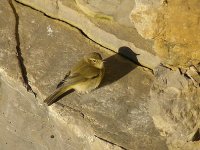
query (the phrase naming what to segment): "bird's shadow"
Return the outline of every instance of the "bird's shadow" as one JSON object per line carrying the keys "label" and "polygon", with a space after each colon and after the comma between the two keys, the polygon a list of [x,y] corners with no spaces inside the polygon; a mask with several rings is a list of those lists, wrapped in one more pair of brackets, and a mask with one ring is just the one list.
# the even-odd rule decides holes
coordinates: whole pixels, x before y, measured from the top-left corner
{"label": "bird's shadow", "polygon": [[[130,72],[138,66],[136,65],[140,65],[138,61],[136,56],[139,54],[134,53],[130,48],[126,47],[122,47],[118,49],[119,54],[112,55],[112,56],[105,59],[105,72],[104,77],[101,83],[99,88],[103,87],[117,81],[118,80],[126,75]],[[71,90],[66,92],[65,93],[58,97],[56,101],[57,101],[67,95],[73,92],[75,90]],[[57,89],[58,88],[65,82],[63,82],[66,77],[67,79],[67,74],[62,81],[57,85]],[[129,61],[134,61],[135,63],[135,64],[131,62]],[[122,58],[124,57],[128,59],[126,59]],[[120,56],[121,55],[123,56]]]}
{"label": "bird's shadow", "polygon": [[[112,56],[105,59],[105,74],[101,84],[100,83],[100,87],[102,87],[117,81],[118,80],[126,75],[138,66],[136,64],[140,65],[136,56],[139,55],[135,53],[129,48],[124,46],[124,47],[119,48],[118,53],[120,54],[116,54]],[[135,64],[131,62],[129,61],[134,61],[135,63]],[[122,56],[124,56],[124,57],[128,59],[124,59]],[[123,55],[121,56],[119,55]]]}

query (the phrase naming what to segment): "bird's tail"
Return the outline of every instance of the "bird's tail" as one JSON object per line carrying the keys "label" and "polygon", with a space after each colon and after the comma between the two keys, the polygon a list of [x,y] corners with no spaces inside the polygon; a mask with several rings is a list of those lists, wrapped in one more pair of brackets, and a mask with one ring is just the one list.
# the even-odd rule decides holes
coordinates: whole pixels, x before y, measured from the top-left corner
{"label": "bird's tail", "polygon": [[70,86],[64,86],[62,87],[55,90],[57,91],[55,91],[49,96],[44,100],[44,103],[47,103],[48,106],[52,105],[55,101],[56,102],[59,97],[66,92],[72,89],[72,87]]}

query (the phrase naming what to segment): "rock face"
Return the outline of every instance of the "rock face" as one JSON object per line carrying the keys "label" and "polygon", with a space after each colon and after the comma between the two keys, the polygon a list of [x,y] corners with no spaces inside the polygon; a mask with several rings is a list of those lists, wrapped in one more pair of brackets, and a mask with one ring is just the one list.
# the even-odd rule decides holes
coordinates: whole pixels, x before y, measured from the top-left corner
{"label": "rock face", "polygon": [[118,22],[123,25],[133,27],[133,25],[130,20],[129,17],[129,15],[132,10],[134,6],[134,2],[131,0],[126,0],[122,1],[116,0],[109,1],[111,0],[95,0],[97,1],[89,0],[76,0],[76,2],[79,8],[87,14],[95,18],[102,18],[110,20],[114,20]]}
{"label": "rock face", "polygon": [[[1,135],[0,144],[0,149],[8,150],[13,148],[18,149],[50,149],[54,150],[77,149],[97,150],[144,149],[167,149],[165,141],[155,126],[151,117],[148,112],[149,91],[154,78],[151,72],[136,65],[132,62],[117,54],[102,47],[83,35],[80,31],[69,25],[58,20],[47,17],[42,13],[14,1],[5,1],[0,3],[0,7],[1,13],[7,15],[1,15],[3,22],[0,22],[2,39],[1,43],[1,61],[0,102],[1,106],[0,113],[0,131]],[[57,103],[47,108],[43,103],[44,98],[50,94],[74,64],[84,55],[94,51],[100,52],[105,60],[106,71],[104,80],[99,88],[88,94],[80,95],[75,92],[63,98]],[[119,47],[119,52],[137,60],[136,55],[129,47]],[[36,99],[33,93],[27,92],[21,79],[24,75],[28,79],[28,83],[36,94]],[[21,70],[21,66],[18,62],[19,58],[25,67],[26,75]],[[12,38],[12,42],[8,41]]]}
{"label": "rock face", "polygon": [[38,0],[33,1],[31,0],[16,0],[24,4],[32,7],[43,12],[49,16],[53,17],[66,22],[76,27],[82,31],[85,35],[97,43],[113,51],[118,52],[121,47],[126,46],[130,48],[134,52],[138,54],[137,59],[132,60],[137,61],[142,65],[152,69],[156,67],[160,63],[160,59],[154,55],[156,53],[152,49],[152,44],[151,42],[140,37],[135,29],[121,25],[117,22],[111,21],[104,19],[89,17],[88,15],[84,15],[82,11],[78,7],[75,2],[76,1],[60,0],[56,1],[52,0],[46,0],[42,1]]}
{"label": "rock face", "polygon": [[155,79],[150,92],[151,96],[150,105],[150,112],[154,120],[156,126],[160,129],[162,134],[168,137],[167,140],[170,149],[191,149],[191,150],[199,148],[199,142],[193,142],[197,140],[199,135],[195,138],[194,135],[198,131],[199,125],[199,116],[200,110],[199,112],[200,107],[199,103],[200,97],[200,88],[193,86],[193,82],[188,78],[180,74],[179,70],[173,71],[164,67],[158,67],[155,71],[155,75],[156,79]]}
{"label": "rock face", "polygon": [[157,34],[158,27],[157,20],[159,14],[159,10],[161,2],[161,0],[151,0],[149,1],[135,0],[135,6],[130,15],[130,18],[131,20],[134,24],[136,28],[140,35],[141,35],[145,38],[149,39],[153,39]]}
{"label": "rock face", "polygon": [[[73,1],[65,0],[15,0],[1,0],[0,5],[0,84],[0,138],[0,149],[6,150],[15,149],[25,150],[29,149],[38,150],[48,149],[53,150],[84,150],[156,150],[179,149],[192,150],[199,149],[200,132],[199,115],[200,80],[199,41],[199,2],[195,1],[169,0],[137,0],[133,1],[127,0],[122,1],[118,0],[77,0]],[[49,107],[43,104],[43,100],[54,91],[56,87],[73,65],[86,54],[95,51],[101,53],[105,61],[105,76],[99,88],[87,94],[80,94],[73,92],[62,98],[56,103]],[[133,61],[142,65],[138,67]],[[163,66],[159,65],[162,59]]]}
{"label": "rock face", "polygon": [[190,150],[199,149],[199,113],[200,87],[199,89],[200,81],[200,73],[199,69],[200,61],[200,50],[199,52],[200,44],[199,40],[200,34],[199,20],[200,12],[199,8],[200,6],[200,1],[178,0],[152,0],[148,1],[142,0],[135,0],[135,6],[131,13],[130,18],[141,35],[145,38],[154,40],[154,49],[157,54],[162,60],[162,64],[170,68],[162,67],[160,66],[154,69],[155,78],[150,91],[151,98],[150,99],[149,110],[156,126],[160,129],[161,135],[166,136],[169,149],[181,149]]}
{"label": "rock face", "polygon": [[200,5],[199,1],[181,0],[156,0],[144,1],[136,0],[136,6],[132,12],[131,19],[134,23],[139,33],[145,38],[154,40],[154,49],[159,57],[162,58],[162,62],[166,65],[173,67],[182,67],[184,68],[189,67],[192,65],[196,66],[200,61],[200,30],[199,21],[200,11],[199,9]]}
{"label": "rock face", "polygon": [[[6,72],[1,72],[0,89],[1,90],[0,97],[0,132],[2,136],[0,138],[0,149],[5,150],[15,149],[18,150],[28,150],[26,149],[35,150],[40,150],[47,149],[54,150],[56,149],[61,150],[86,149],[91,150],[95,149],[99,150],[103,149],[108,150],[120,150],[121,148],[108,143],[104,142],[96,137],[95,136],[88,123],[84,121],[82,117],[79,113],[69,109],[64,109],[58,106],[53,108],[53,110],[49,112],[43,105],[39,105],[33,94],[27,92],[25,88],[17,82],[13,82],[5,73]],[[67,118],[63,120],[58,118]]]}
{"label": "rock face", "polygon": [[10,6],[9,3],[5,2],[1,2],[0,5],[0,17],[1,21],[0,26],[0,34],[1,38],[0,43],[0,63],[1,67],[0,70],[4,69],[6,73],[10,74],[10,76],[16,80],[20,80],[20,69],[18,63],[18,61],[16,55],[16,49],[15,30],[15,20],[14,15]]}

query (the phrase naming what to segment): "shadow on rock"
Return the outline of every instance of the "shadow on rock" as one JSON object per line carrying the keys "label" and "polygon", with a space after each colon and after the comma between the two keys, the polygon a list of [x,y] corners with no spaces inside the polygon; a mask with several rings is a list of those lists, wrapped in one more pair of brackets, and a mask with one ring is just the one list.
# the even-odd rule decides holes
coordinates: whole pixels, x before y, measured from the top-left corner
{"label": "shadow on rock", "polygon": [[[140,64],[139,63],[136,56],[137,56],[130,48],[126,47],[121,47],[119,50],[119,54],[116,54],[112,56],[105,59],[105,74],[103,80],[100,85],[100,88],[104,86],[108,85],[118,80],[126,75],[130,72],[137,67],[137,65],[129,61],[130,60],[135,62],[138,64]],[[57,98],[56,102],[65,96],[75,91],[73,90],[71,90],[66,92]],[[64,83],[65,82],[61,81],[57,86],[58,89]],[[63,80],[67,78],[67,74],[64,79]],[[123,56],[126,57],[126,58],[121,57]],[[121,54],[122,56],[120,56]],[[130,59],[128,60],[126,59]]]}
{"label": "shadow on rock", "polygon": [[[137,65],[127,60],[128,59],[132,61],[133,61],[138,64],[140,64],[139,63],[136,56],[139,54],[135,54],[130,48],[126,47],[121,47],[119,50],[119,54],[116,54],[110,57],[105,59],[105,73],[104,78],[100,86],[101,87],[105,86],[114,82],[118,80],[126,75],[130,72],[137,67]],[[122,55],[123,56],[127,58],[127,59],[123,58]],[[121,54],[122,56],[120,56]]]}

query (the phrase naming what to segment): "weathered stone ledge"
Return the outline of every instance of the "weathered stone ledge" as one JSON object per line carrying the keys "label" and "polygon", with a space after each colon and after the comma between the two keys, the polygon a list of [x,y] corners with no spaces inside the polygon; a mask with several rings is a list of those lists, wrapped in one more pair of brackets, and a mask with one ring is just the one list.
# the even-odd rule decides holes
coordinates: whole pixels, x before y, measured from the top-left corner
{"label": "weathered stone ledge", "polygon": [[33,150],[38,149],[48,149],[53,150],[57,149],[61,150],[70,149],[81,149],[86,148],[89,150],[95,149],[100,150],[104,149],[107,150],[123,150],[118,146],[110,143],[97,138],[87,122],[83,119],[79,113],[70,109],[66,107],[60,107],[59,105],[49,108],[52,110],[48,111],[46,106],[39,104],[34,95],[28,92],[21,82],[14,80],[11,76],[10,78],[4,69],[0,69],[0,88],[1,92],[0,97],[0,132],[2,136],[0,139],[0,148],[5,150],[16,149],[25,150],[29,149]]}
{"label": "weathered stone ledge", "polygon": [[[99,150],[106,149],[120,150],[120,147],[127,149],[167,149],[165,139],[159,135],[159,131],[155,127],[152,119],[147,110],[150,86],[152,82],[153,77],[150,71],[138,66],[117,54],[107,50],[99,46],[84,36],[76,29],[60,21],[46,17],[41,13],[13,1],[16,10],[19,17],[19,31],[20,47],[24,65],[26,68],[29,84],[38,95],[36,100],[32,94],[27,92],[20,81],[21,74],[16,55],[15,24],[15,17],[7,1],[4,3],[0,3],[0,16],[2,21],[0,24],[1,43],[0,48],[1,49],[0,66],[7,74],[1,81],[1,91],[2,121],[2,127],[1,133],[6,138],[0,141],[4,147],[8,149],[15,146],[16,141],[27,149],[33,148],[42,149],[46,148],[53,149],[78,149]],[[88,94],[80,96],[75,92],[63,98],[57,103],[47,109],[42,100],[51,93],[62,79],[67,71],[84,55],[95,51],[101,53],[106,62],[106,72],[104,80],[99,88]],[[14,87],[11,83],[11,90],[4,82],[7,75],[17,82]],[[6,120],[12,120],[7,132],[4,127],[10,123]],[[123,51],[130,51],[126,47]],[[96,138],[98,137],[105,141]],[[31,95],[31,97],[25,95]]]}
{"label": "weathered stone ledge", "polygon": [[125,46],[130,48],[131,50],[137,54],[141,54],[137,56],[137,60],[133,60],[135,61],[139,61],[140,64],[148,68],[153,69],[160,64],[160,58],[143,49],[137,48],[134,43],[117,38],[114,34],[109,33],[98,27],[84,15],[77,10],[71,3],[64,2],[60,0],[55,1],[43,0],[45,1],[35,0],[36,1],[28,0],[15,0],[17,1],[24,4],[32,7],[37,10],[41,11],[47,15],[52,17],[66,22],[76,27],[82,31],[92,40],[104,47],[105,47],[113,51],[118,53],[120,48]]}

